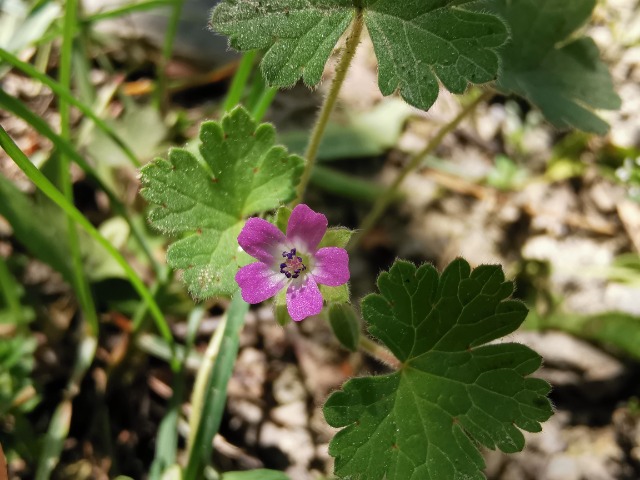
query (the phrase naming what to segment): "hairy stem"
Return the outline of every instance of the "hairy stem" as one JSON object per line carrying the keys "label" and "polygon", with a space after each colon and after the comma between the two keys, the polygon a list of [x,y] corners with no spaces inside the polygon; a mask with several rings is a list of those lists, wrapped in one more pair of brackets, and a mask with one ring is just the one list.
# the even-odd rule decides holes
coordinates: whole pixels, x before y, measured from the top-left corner
{"label": "hairy stem", "polygon": [[480,103],[490,98],[494,94],[488,91],[477,96],[474,100],[464,107],[462,111],[453,119],[441,128],[438,132],[429,142],[424,149],[412,156],[402,169],[392,184],[380,195],[369,213],[362,222],[356,233],[354,234],[348,247],[350,249],[355,248],[369,231],[374,227],[386,210],[389,205],[397,196],[399,187],[410,173],[419,167],[426,156],[430,154],[441,144],[442,140],[458,126],[464,118],[471,114]]}
{"label": "hairy stem", "polygon": [[344,82],[349,67],[354,57],[362,32],[364,22],[362,9],[358,9],[355,17],[352,23],[351,31],[347,39],[344,51],[338,65],[329,91],[324,101],[318,118],[312,132],[311,137],[304,156],[306,160],[306,166],[298,186],[296,203],[302,201],[314,167],[316,162],[319,148],[331,114],[334,108],[341,88]]}
{"label": "hairy stem", "polygon": [[361,335],[359,339],[359,349],[374,358],[395,370],[400,369],[401,363],[389,350],[363,335]]}

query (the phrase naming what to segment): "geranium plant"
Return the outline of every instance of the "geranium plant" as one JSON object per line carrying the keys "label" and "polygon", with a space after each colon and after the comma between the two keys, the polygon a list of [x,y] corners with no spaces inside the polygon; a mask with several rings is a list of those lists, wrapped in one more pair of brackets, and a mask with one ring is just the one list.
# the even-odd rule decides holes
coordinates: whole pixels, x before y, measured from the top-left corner
{"label": "geranium plant", "polygon": [[[326,306],[338,339],[349,349],[357,348],[359,333],[348,290],[349,271],[346,247],[354,248],[384,212],[408,172],[417,166],[427,150],[410,160],[395,183],[379,197],[354,238],[349,230],[327,231],[327,218],[302,203],[289,210],[285,204],[302,202],[328,120],[365,28],[372,40],[378,62],[378,84],[383,95],[398,93],[409,104],[426,110],[435,102],[442,87],[458,95],[481,83],[482,92],[435,139],[440,140],[480,103],[496,92],[519,95],[535,104],[553,125],[603,133],[608,127],[594,110],[617,108],[619,101],[593,41],[573,34],[590,16],[595,0],[480,0],[307,0],[224,0],[213,10],[210,26],[215,32],[228,35],[230,46],[241,51],[262,50],[261,71],[268,86],[288,88],[300,80],[313,87],[319,83],[327,61],[341,38],[345,36],[335,74],[303,158],[288,155],[282,147],[273,147],[273,127],[256,123],[241,106],[227,113],[221,122],[204,122],[201,131],[200,159],[185,150],[172,150],[168,161],[159,160],[142,169],[143,195],[154,205],[149,216],[152,224],[169,233],[188,233],[169,248],[168,264],[184,271],[184,280],[194,296],[234,295],[253,305],[273,298],[277,310],[284,305],[290,319],[312,321]],[[340,429],[328,449],[335,458],[335,475],[350,479],[483,479],[483,461],[478,445],[513,453],[525,447],[522,431],[537,432],[553,412],[547,398],[549,383],[529,376],[541,365],[541,357],[524,345],[491,342],[516,330],[527,316],[525,305],[509,298],[514,289],[499,266],[472,266],[460,258],[439,274],[434,267],[397,260],[378,280],[379,294],[368,295],[360,304],[365,326],[397,370],[387,375],[352,379],[329,398],[323,409],[328,423]],[[280,207],[270,222],[262,217]]]}

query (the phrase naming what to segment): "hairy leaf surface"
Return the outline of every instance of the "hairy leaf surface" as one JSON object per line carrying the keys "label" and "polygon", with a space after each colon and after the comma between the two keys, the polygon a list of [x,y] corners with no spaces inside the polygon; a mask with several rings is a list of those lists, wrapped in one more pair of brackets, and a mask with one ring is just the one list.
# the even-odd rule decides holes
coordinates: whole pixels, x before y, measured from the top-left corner
{"label": "hairy leaf surface", "polygon": [[419,268],[408,262],[398,261],[378,279],[379,294],[368,295],[362,302],[362,313],[369,326],[369,332],[385,344],[403,364],[400,370],[393,374],[352,379],[330,397],[323,410],[329,425],[341,428],[331,443],[330,452],[336,459],[336,473],[340,478],[375,480],[380,479],[399,480],[482,479],[484,463],[477,444],[507,452],[520,451],[524,445],[522,430],[537,432],[552,412],[547,396],[550,389],[548,382],[528,376],[539,368],[542,358],[526,346],[510,343],[486,344],[516,330],[526,317],[526,307],[520,302],[508,299],[513,290],[512,282],[506,282],[500,266],[480,266],[472,271],[466,260],[458,259],[450,264],[440,277],[432,265],[424,265]]}
{"label": "hairy leaf surface", "polygon": [[238,267],[250,262],[249,256],[239,251],[237,239],[246,217],[274,209],[295,197],[295,189],[303,169],[303,160],[295,155],[289,155],[282,146],[274,146],[275,132],[271,124],[257,125],[243,108],[236,108],[219,122],[209,121],[202,123],[200,131],[200,158],[185,149],[176,148],[170,151],[168,161],[159,158],[142,169],[143,196],[153,205],[149,214],[150,223],[164,233],[185,236],[170,246],[167,252],[167,263],[174,268],[183,270],[183,278],[195,298],[206,298],[216,295],[231,296],[238,288],[234,278]]}
{"label": "hairy leaf surface", "polygon": [[506,20],[511,30],[511,41],[500,50],[503,67],[498,79],[498,88],[506,93],[514,93],[527,99],[539,108],[548,120],[558,128],[574,128],[602,134],[608,131],[608,124],[594,113],[594,109],[616,109],[620,107],[620,99],[615,92],[607,66],[600,60],[599,51],[592,39],[584,36],[572,39],[572,34],[587,22],[596,4],[594,0],[488,0],[486,4],[489,9]]}
{"label": "hairy leaf surface", "polygon": [[224,0],[213,10],[211,24],[215,30],[230,36],[230,45],[238,50],[267,49],[262,64],[263,74],[270,85],[280,87],[293,86],[301,77],[307,85],[317,85],[320,81],[324,67],[337,42],[356,16],[361,14],[372,39],[379,64],[379,85],[383,94],[388,95],[398,91],[409,104],[427,110],[438,97],[438,79],[453,93],[462,93],[469,83],[484,83],[495,79],[500,64],[495,50],[508,39],[507,29],[501,19],[492,14],[479,11],[471,0]]}

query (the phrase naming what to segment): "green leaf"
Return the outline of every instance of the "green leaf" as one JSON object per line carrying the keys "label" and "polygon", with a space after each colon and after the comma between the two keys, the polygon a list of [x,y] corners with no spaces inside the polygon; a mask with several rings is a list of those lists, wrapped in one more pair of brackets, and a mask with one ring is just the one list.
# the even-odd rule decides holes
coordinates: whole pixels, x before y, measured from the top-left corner
{"label": "green leaf", "polygon": [[593,111],[597,109],[618,109],[621,103],[619,96],[615,93],[607,66],[600,60],[598,49],[592,39],[585,37],[571,39],[571,35],[588,21],[597,0],[568,0],[560,2],[556,0],[489,0],[485,3],[489,9],[506,20],[511,29],[512,40],[499,51],[502,63],[497,86],[501,91],[522,96],[538,107],[552,124],[559,128],[575,128],[600,134],[607,133],[609,126]]}
{"label": "green leaf", "polygon": [[344,384],[343,391],[332,394],[323,409],[329,424],[342,429],[331,442],[329,451],[336,459],[336,474],[341,477],[367,480],[481,479],[484,462],[478,450],[478,444],[508,452],[520,451],[525,443],[520,429],[536,433],[552,412],[548,398],[549,384],[543,380],[527,377],[541,365],[541,357],[526,346],[508,343],[484,345],[516,330],[528,312],[521,302],[508,299],[513,290],[512,282],[506,282],[500,266],[481,266],[472,271],[466,260],[458,259],[450,264],[440,276],[432,265],[424,265],[419,268],[408,262],[398,261],[377,279],[380,293],[367,296],[362,303],[363,316],[370,324],[369,332],[383,342],[403,364],[399,371],[389,375],[353,379]]}
{"label": "green leaf", "polygon": [[246,217],[277,208],[280,203],[287,202],[295,197],[295,189],[303,169],[303,161],[299,156],[289,155],[283,147],[274,146],[275,133],[272,124],[257,125],[245,110],[239,107],[223,117],[221,122],[207,121],[200,126],[200,159],[185,149],[171,149],[168,161],[159,158],[142,169],[143,196],[153,205],[148,216],[153,226],[168,234],[186,234],[186,236],[172,244],[167,251],[167,262],[174,268],[184,270],[183,279],[196,298],[205,298],[216,295],[231,296],[238,288],[234,278],[238,268],[249,261],[246,254],[240,255],[237,239]]}
{"label": "green leaf", "polygon": [[439,89],[438,79],[453,93],[462,93],[469,83],[484,83],[495,79],[500,64],[495,50],[509,38],[504,23],[494,15],[477,11],[472,0],[408,0],[403,2],[396,0],[277,0],[257,2],[240,2],[233,0],[224,0],[213,10],[211,24],[215,30],[230,36],[230,45],[239,50],[268,49],[262,61],[262,71],[270,86],[284,87],[293,86],[301,77],[307,85],[317,85],[321,79],[324,67],[337,42],[355,17],[361,12],[373,42],[379,65],[379,85],[383,94],[389,95],[399,90],[402,97],[410,104],[427,110],[437,98]]}
{"label": "green leaf", "polygon": [[218,431],[227,400],[227,387],[231,376],[238,352],[240,339],[240,333],[244,324],[249,305],[243,301],[240,295],[236,295],[231,302],[224,321],[211,339],[202,364],[198,372],[194,389],[192,395],[192,412],[190,420],[191,434],[187,456],[188,460],[184,472],[184,480],[192,480],[204,478],[202,474],[202,467],[209,464],[213,447],[213,440]]}

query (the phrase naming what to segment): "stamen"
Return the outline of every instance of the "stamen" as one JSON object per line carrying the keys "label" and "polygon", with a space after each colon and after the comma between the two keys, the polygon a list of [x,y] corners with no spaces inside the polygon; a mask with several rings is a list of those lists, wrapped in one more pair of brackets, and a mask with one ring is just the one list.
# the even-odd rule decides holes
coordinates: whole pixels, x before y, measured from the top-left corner
{"label": "stamen", "polygon": [[289,252],[283,252],[282,256],[287,259],[286,262],[280,264],[280,272],[284,274],[288,279],[294,278],[298,278],[302,271],[306,270],[306,266],[305,266],[301,257],[297,256],[296,248],[292,248]]}

